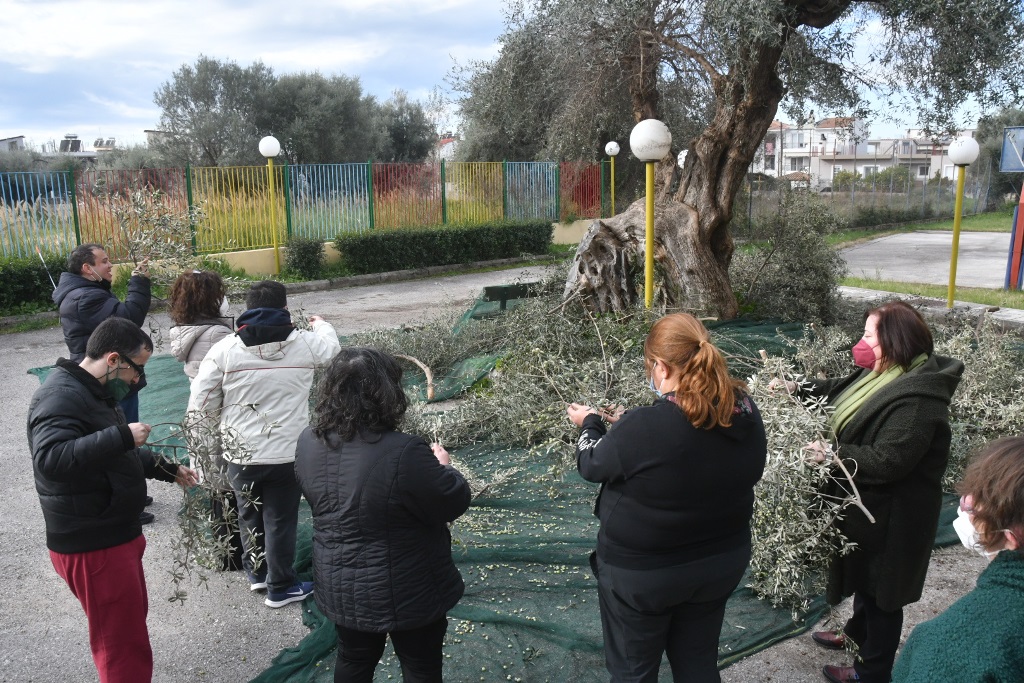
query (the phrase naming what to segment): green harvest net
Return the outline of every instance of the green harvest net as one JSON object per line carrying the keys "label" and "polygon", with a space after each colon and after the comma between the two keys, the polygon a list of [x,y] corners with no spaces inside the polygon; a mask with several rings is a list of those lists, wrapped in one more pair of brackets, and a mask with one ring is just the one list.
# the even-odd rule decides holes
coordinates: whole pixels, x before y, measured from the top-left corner
{"label": "green harvest net", "polygon": [[[598,488],[573,472],[558,480],[547,472],[548,462],[524,450],[479,446],[454,453],[456,460],[488,481],[496,470],[519,469],[499,491],[480,496],[453,527],[453,555],[466,584],[465,596],[449,614],[450,624],[444,650],[446,679],[454,681],[520,681],[562,683],[606,681],[596,583],[587,560],[596,540],[597,522],[591,511]],[[740,585],[728,603],[720,641],[720,666],[724,667],[779,641],[805,631],[825,613],[826,605],[818,598],[803,621],[794,623],[788,610],[774,609]],[[293,648],[284,649],[253,683],[328,683],[333,680],[335,632],[310,598],[303,602],[302,619],[311,632]],[[154,439],[165,439],[163,445],[182,456],[180,445],[166,439],[185,412],[189,383],[178,362],[168,355],[154,356],[146,367],[149,384],[140,394],[141,419],[161,426],[154,429]],[[716,341],[726,352],[749,356],[761,347],[774,354],[787,352],[778,332],[794,338],[802,333],[802,326],[735,321],[713,326]],[[437,400],[459,394],[490,370],[497,356],[468,359],[438,382]],[[300,515],[295,567],[306,580],[310,578],[312,529],[309,508],[303,503]],[[956,499],[950,495],[945,503],[937,545],[957,542],[950,525],[956,511]],[[401,680],[400,666],[389,645],[374,681]],[[477,313],[490,314],[497,304],[480,300],[459,324],[467,324]],[[671,680],[667,661],[662,666],[662,680]],[[31,370],[43,380],[49,367]]]}

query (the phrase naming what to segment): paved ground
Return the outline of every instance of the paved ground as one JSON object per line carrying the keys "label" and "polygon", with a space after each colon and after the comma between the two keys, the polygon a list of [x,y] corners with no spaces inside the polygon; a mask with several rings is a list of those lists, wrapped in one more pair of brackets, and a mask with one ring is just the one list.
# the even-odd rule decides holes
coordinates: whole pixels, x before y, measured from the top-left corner
{"label": "paved ground", "polygon": [[[0,466],[6,485],[0,508],[0,570],[7,582],[0,594],[0,682],[95,682],[96,677],[89,653],[86,623],[77,603],[51,567],[45,546],[42,518],[33,484],[24,428],[28,398],[38,386],[36,378],[25,373],[28,368],[49,364],[66,351],[58,328],[0,337],[0,364],[9,386],[0,398],[0,414],[5,414],[10,436],[0,441]],[[297,604],[278,610],[266,609],[239,573],[216,574],[206,587],[192,586],[193,597],[181,606],[166,602],[180,493],[175,487],[156,483],[151,486],[157,523],[145,528],[148,545],[145,562],[151,597],[149,622],[155,654],[156,682],[211,681],[229,683],[245,682],[266,668],[278,650],[296,644],[305,634]],[[464,309],[483,285],[506,283],[525,273],[521,268],[514,270],[294,295],[290,305],[323,315],[344,334],[378,325],[393,326],[426,318],[444,308]],[[757,681],[821,682],[820,667],[841,661],[803,637],[787,640],[722,672],[725,683]],[[907,610],[906,633],[914,624],[934,616],[971,588],[985,561],[961,548],[950,548],[934,555],[923,600]],[[527,269],[524,276],[534,279],[542,269]],[[156,321],[166,327],[166,317],[157,315]]]}
{"label": "paved ground", "polygon": [[[948,285],[953,233],[938,231],[920,231],[883,237],[843,250],[842,254],[849,267],[851,276],[887,280]],[[960,236],[956,285],[999,289],[1003,288],[1010,234],[963,232]]]}

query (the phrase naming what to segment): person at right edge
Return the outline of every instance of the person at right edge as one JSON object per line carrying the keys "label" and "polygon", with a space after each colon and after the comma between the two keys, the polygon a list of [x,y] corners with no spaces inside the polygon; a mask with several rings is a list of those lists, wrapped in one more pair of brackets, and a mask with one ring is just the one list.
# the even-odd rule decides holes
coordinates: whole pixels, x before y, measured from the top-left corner
{"label": "person at right edge", "polygon": [[[865,507],[873,514],[874,524],[857,507],[849,506],[839,524],[844,535],[858,546],[851,553],[835,559],[830,567],[826,597],[833,606],[852,594],[854,611],[840,633],[821,631],[811,634],[815,642],[827,648],[844,649],[847,637],[857,644],[859,656],[852,666],[825,666],[822,673],[831,682],[889,683],[903,623],[903,607],[920,599],[938,524],[942,495],[941,483],[950,451],[951,437],[948,408],[965,366],[960,361],[935,354],[932,332],[918,311],[902,301],[889,302],[866,312],[863,338],[851,349],[857,371],[841,379],[813,381],[806,392],[814,396],[827,396],[833,411],[829,420],[837,442],[838,454],[849,466]],[[833,444],[817,441],[807,445],[811,459],[824,464],[832,460]]]}
{"label": "person at right edge", "polygon": [[[651,388],[659,397],[652,405],[629,410],[620,416],[574,403],[566,409],[571,421],[581,428],[576,451],[578,469],[583,479],[602,484],[594,510],[600,521],[596,552],[590,557],[597,579],[606,666],[614,683],[656,683],[663,654],[667,653],[674,682],[719,683],[718,646],[727,600],[741,580],[750,560],[754,488],[765,468],[767,441],[762,419],[743,382],[731,378],[723,355],[712,343],[704,326],[693,316],[676,312],[654,323],[644,345],[644,357]],[[604,420],[614,423],[606,430]]]}
{"label": "person at right edge", "polygon": [[917,625],[907,640],[894,667],[892,683],[930,683],[934,681],[956,681],[960,683],[1017,683],[1024,678],[1024,648],[1021,643],[1024,630],[1024,437],[1017,436],[1000,439],[989,444],[972,459],[958,488],[962,495],[958,516],[953,525],[963,545],[991,561],[978,578],[976,587],[937,617]]}

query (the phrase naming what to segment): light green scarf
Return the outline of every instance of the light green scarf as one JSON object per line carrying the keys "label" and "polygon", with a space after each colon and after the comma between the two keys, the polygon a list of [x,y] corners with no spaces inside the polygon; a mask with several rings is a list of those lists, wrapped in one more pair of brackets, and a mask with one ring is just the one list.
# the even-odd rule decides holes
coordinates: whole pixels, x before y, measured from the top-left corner
{"label": "light green scarf", "polygon": [[[896,364],[881,372],[872,371],[842,392],[836,399],[834,403],[834,410],[829,419],[829,423],[836,435],[840,433],[864,403],[874,395],[877,391],[905,373],[901,365]],[[927,354],[922,353],[911,361],[909,370],[915,369],[923,364],[928,358]]]}

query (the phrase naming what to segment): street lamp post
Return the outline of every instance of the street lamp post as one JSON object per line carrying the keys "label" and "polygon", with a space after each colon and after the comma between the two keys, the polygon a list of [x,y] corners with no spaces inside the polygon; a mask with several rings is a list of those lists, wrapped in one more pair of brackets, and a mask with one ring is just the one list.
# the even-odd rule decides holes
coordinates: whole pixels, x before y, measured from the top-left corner
{"label": "street lamp post", "polygon": [[973,137],[958,138],[950,145],[948,153],[950,159],[957,168],[957,182],[954,213],[954,222],[952,248],[947,301],[947,308],[952,309],[954,304],[955,284],[960,230],[966,167],[975,161],[979,155],[979,145]]}
{"label": "street lamp post", "polygon": [[645,306],[650,309],[653,299],[653,284],[654,216],[654,177],[655,163],[667,156],[671,147],[671,134],[664,122],[654,119],[647,119],[638,123],[630,132],[630,147],[634,157],[646,163],[645,243]]}
{"label": "street lamp post", "polygon": [[611,141],[606,144],[605,149],[606,154],[610,157],[610,166],[611,208],[611,215],[615,216],[615,157],[620,151],[620,146],[616,141]]}
{"label": "street lamp post", "polygon": [[271,215],[270,224],[273,242],[276,272],[280,274],[281,270],[279,245],[276,215],[274,181],[273,164],[273,158],[279,154],[281,149],[279,141],[274,136],[266,136],[259,141],[259,150],[262,155],[267,158],[267,167],[270,198],[270,211]]}

